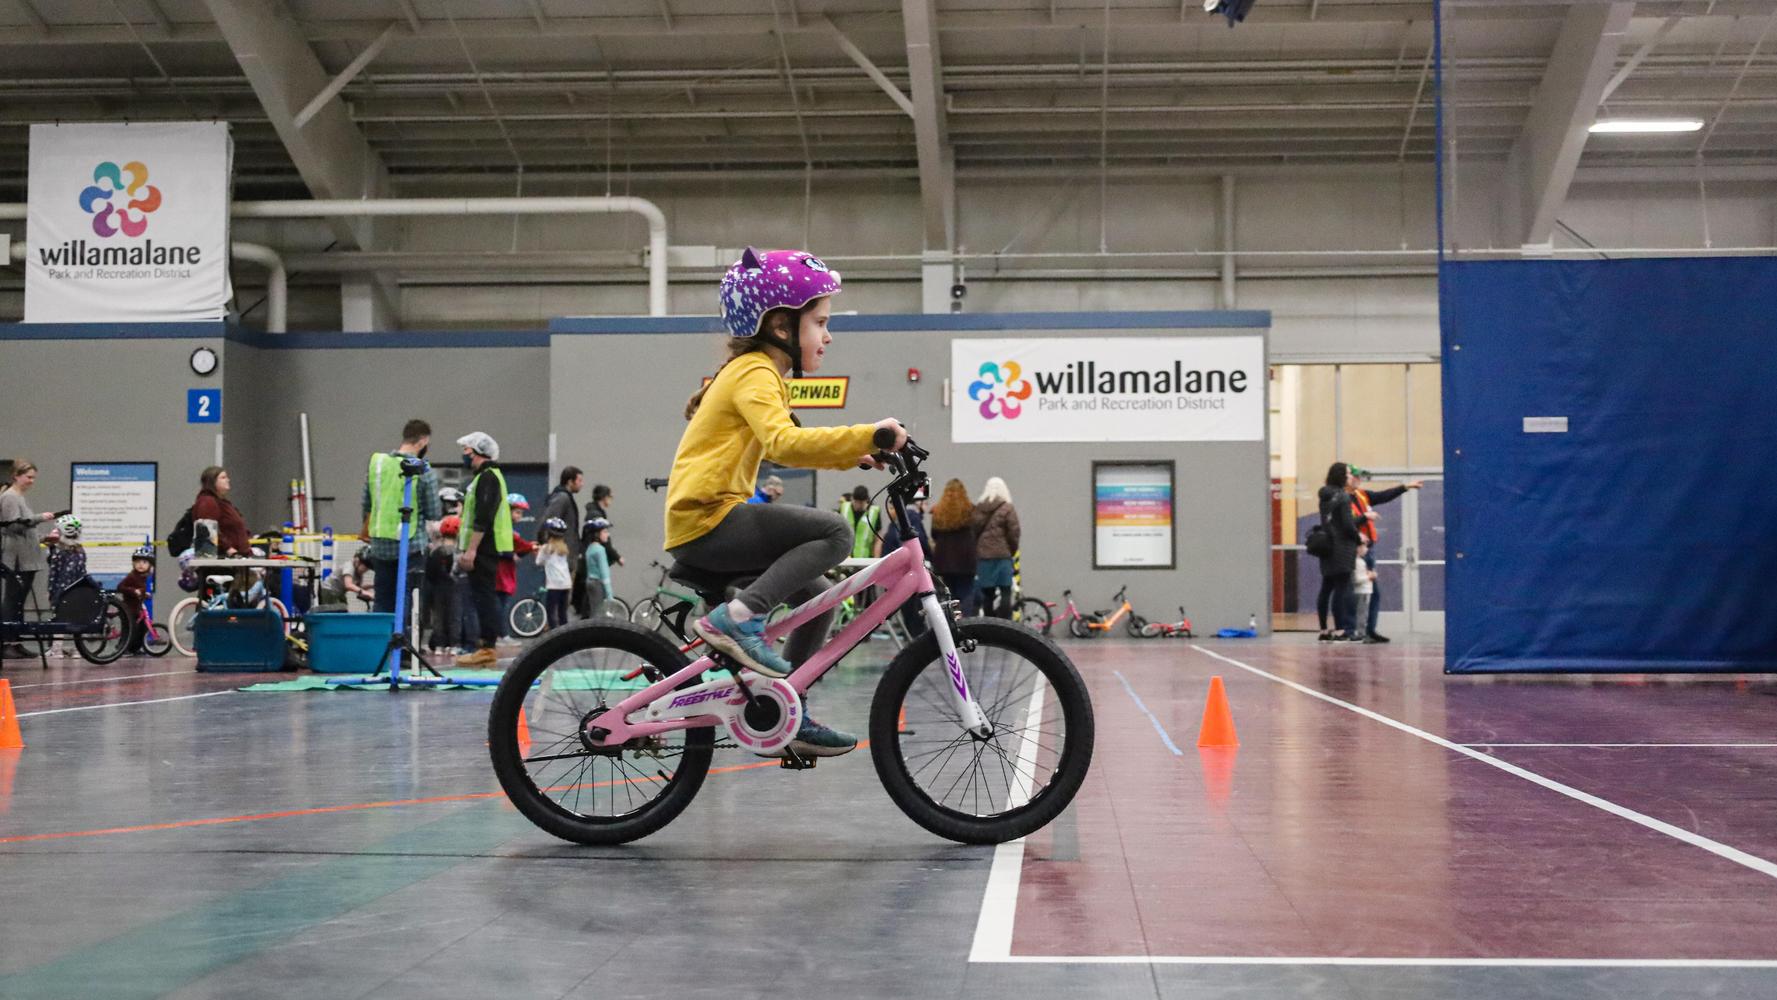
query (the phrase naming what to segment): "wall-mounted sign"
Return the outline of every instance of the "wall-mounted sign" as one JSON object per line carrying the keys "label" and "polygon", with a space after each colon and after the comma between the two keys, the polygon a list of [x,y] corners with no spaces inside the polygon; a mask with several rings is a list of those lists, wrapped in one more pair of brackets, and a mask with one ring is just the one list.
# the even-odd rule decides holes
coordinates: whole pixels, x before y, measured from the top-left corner
{"label": "wall-mounted sign", "polygon": [[86,547],[88,572],[106,587],[115,587],[130,570],[132,549],[155,537],[157,463],[72,463],[70,511],[82,521],[81,540]]}
{"label": "wall-mounted sign", "polygon": [[[849,388],[849,376],[834,376],[824,377],[812,376],[799,379],[786,379],[790,391],[791,407],[797,409],[839,409],[845,407]],[[713,379],[705,375],[702,385],[707,386]]]}
{"label": "wall-mounted sign", "polygon": [[30,132],[25,319],[31,323],[94,322],[173,322],[223,319],[231,292],[229,273],[229,228],[233,147],[226,122],[33,125]]}
{"label": "wall-mounted sign", "polygon": [[188,389],[187,400],[187,422],[195,424],[202,423],[221,423],[221,415],[222,393],[221,389]]}
{"label": "wall-mounted sign", "polygon": [[1093,462],[1094,530],[1094,568],[1170,568],[1175,566],[1173,517],[1174,471],[1173,462],[1105,462]]}
{"label": "wall-mounted sign", "polygon": [[1255,441],[1264,439],[1266,366],[1262,336],[1180,336],[1153,338],[956,339],[952,343],[952,435],[955,442]]}

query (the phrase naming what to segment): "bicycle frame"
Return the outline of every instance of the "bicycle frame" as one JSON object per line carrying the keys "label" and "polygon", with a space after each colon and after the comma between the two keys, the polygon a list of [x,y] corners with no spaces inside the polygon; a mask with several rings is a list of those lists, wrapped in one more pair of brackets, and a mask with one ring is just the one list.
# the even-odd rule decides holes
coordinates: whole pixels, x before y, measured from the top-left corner
{"label": "bicycle frame", "polygon": [[[912,597],[919,596],[928,622],[936,638],[951,680],[948,691],[959,714],[979,736],[991,735],[991,730],[968,687],[958,659],[948,615],[938,601],[919,541],[913,538],[901,548],[798,607],[790,616],[766,628],[767,641],[775,641],[802,624],[838,607],[841,602],[871,586],[883,586],[885,592],[785,679],[799,696]],[[598,745],[617,748],[630,740],[681,729],[722,726],[745,710],[749,699],[740,681],[763,686],[771,681],[742,669],[739,680],[707,654],[675,673],[627,697],[613,707],[586,720],[585,730],[605,730],[600,738],[586,737]],[[711,670],[725,670],[723,676],[684,689],[679,686]]]}

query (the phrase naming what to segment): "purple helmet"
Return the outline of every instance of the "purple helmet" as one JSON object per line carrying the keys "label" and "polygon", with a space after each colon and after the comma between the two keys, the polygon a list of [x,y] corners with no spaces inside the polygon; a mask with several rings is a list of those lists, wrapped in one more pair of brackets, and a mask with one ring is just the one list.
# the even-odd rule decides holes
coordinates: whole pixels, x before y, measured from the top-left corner
{"label": "purple helmet", "polygon": [[720,292],[724,322],[733,337],[751,337],[758,333],[763,316],[775,308],[800,308],[815,299],[841,292],[841,276],[817,257],[805,251],[795,250],[760,251],[749,246],[724,276]]}

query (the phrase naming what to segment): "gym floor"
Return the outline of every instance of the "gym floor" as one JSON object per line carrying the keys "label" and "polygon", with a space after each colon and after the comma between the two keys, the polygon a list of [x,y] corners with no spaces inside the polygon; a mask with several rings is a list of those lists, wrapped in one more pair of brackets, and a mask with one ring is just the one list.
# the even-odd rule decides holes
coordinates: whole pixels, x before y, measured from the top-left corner
{"label": "gym floor", "polygon": [[[521,818],[499,794],[483,746],[488,692],[241,693],[261,676],[196,675],[178,659],[123,661],[113,667],[6,665],[28,748],[0,754],[0,997],[514,997],[803,996],[861,997],[1470,998],[1774,997],[1777,993],[1777,746],[1769,728],[1777,683],[1745,677],[1444,678],[1436,643],[1328,647],[1291,634],[1262,641],[1065,641],[1092,690],[1098,722],[1096,759],[1084,790],[1063,818],[1022,844],[980,849],[941,841],[908,822],[882,794],[866,750],[793,773],[724,750],[692,808],[660,834],[619,849],[588,849],[556,841]],[[814,690],[813,708],[829,724],[859,732],[889,644],[872,642]],[[1196,733],[1211,676],[1224,678],[1242,746],[1199,752]]]}

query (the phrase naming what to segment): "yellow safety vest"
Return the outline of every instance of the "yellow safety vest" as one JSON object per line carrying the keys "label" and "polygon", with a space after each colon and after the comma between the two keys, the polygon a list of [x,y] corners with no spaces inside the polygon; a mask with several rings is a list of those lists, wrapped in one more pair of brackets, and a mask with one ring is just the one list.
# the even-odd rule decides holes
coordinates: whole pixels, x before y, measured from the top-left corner
{"label": "yellow safety vest", "polygon": [[458,539],[459,551],[467,551],[466,547],[473,531],[472,526],[475,520],[476,486],[482,475],[493,474],[498,487],[499,505],[494,518],[493,530],[496,552],[503,555],[514,552],[512,516],[507,487],[502,472],[496,467],[489,465],[476,473],[467,486],[461,513]]}

